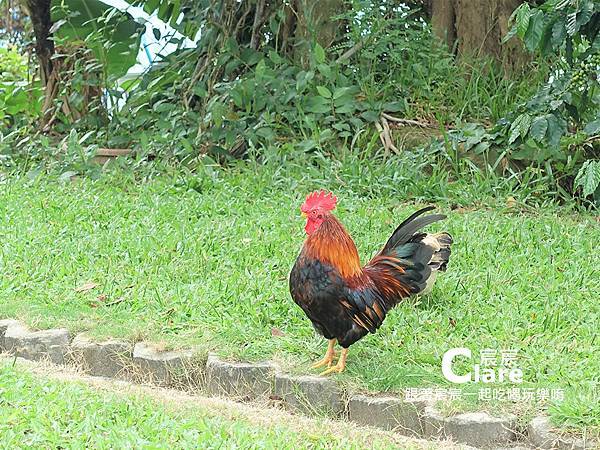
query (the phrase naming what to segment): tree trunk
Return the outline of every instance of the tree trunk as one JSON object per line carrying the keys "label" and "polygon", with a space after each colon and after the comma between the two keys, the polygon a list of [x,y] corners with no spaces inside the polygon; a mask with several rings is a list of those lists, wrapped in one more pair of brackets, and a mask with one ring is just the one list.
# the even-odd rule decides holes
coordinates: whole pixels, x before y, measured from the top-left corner
{"label": "tree trunk", "polygon": [[52,59],[54,52],[54,44],[50,37],[50,29],[52,25],[50,10],[51,4],[51,0],[26,0],[25,4],[27,12],[31,20],[35,37],[35,47],[40,66],[40,74],[43,86],[45,86],[50,77],[53,68]]}
{"label": "tree trunk", "polygon": [[294,53],[300,57],[299,60],[306,64],[307,59],[311,52],[311,44],[315,42],[319,43],[323,48],[327,48],[331,46],[337,38],[342,22],[341,20],[334,20],[331,18],[345,11],[345,0],[295,0],[296,12],[296,27],[294,35],[295,41],[295,46]]}
{"label": "tree trunk", "polygon": [[515,38],[502,45],[502,40],[508,31],[508,19],[513,12],[524,0],[431,0],[432,24],[435,34],[446,42],[450,48],[454,50],[460,58],[488,56],[501,63],[506,70],[511,71],[522,66],[528,58],[520,42]]}
{"label": "tree trunk", "polygon": [[448,47],[452,49],[456,41],[455,12],[452,1],[437,0],[433,0],[430,2],[431,14],[431,21],[434,32],[437,36],[439,38],[447,43]]}

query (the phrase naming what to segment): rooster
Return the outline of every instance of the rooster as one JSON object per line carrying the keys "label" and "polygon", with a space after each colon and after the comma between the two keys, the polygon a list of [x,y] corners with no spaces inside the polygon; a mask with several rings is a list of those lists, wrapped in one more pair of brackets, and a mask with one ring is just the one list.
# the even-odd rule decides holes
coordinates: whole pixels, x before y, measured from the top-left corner
{"label": "rooster", "polygon": [[[305,231],[307,235],[304,245],[290,273],[289,284],[291,296],[309,318],[317,332],[330,341],[324,358],[311,367],[316,368],[328,366],[321,375],[344,371],[349,347],[368,333],[374,333],[381,325],[390,309],[404,298],[429,291],[438,272],[446,270],[450,255],[451,235],[446,232],[431,234],[420,232],[421,228],[446,218],[441,214],[422,215],[435,208],[430,206],[417,211],[398,226],[382,249],[365,266],[361,267],[357,249],[352,239],[340,222],[331,212],[336,207],[337,199],[333,194],[320,191],[309,194],[301,207],[302,215],[306,217]],[[333,365],[336,341],[343,348],[337,364]]]}

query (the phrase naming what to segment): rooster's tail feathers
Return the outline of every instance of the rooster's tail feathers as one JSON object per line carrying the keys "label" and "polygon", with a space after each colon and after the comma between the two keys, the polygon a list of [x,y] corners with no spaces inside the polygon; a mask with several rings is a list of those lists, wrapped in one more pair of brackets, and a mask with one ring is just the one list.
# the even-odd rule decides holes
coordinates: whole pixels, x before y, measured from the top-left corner
{"label": "rooster's tail feathers", "polygon": [[[436,278],[438,272],[446,270],[450,256],[453,239],[449,233],[443,232],[431,234],[418,231],[429,224],[445,219],[445,215],[437,214],[422,216],[425,212],[431,211],[434,207],[427,207],[416,212],[403,222],[394,232],[380,253],[367,265],[372,269],[388,271],[401,285],[406,287],[407,294],[422,294],[430,291]],[[397,303],[404,295],[393,294],[386,297],[386,305],[391,306]]]}
{"label": "rooster's tail feathers", "polygon": [[422,228],[428,225],[446,218],[446,216],[441,214],[436,214],[420,217],[423,214],[436,208],[430,206],[421,209],[414,213],[400,224],[393,233],[386,243],[381,253],[385,255],[399,246],[413,240],[415,233]]}
{"label": "rooster's tail feathers", "polygon": [[429,274],[426,279],[424,288],[418,292],[420,294],[426,294],[431,291],[437,277],[437,273],[446,271],[451,252],[451,248],[450,247],[453,241],[451,235],[447,231],[434,234],[426,234],[421,242],[433,250],[432,256],[428,264],[430,269]]}
{"label": "rooster's tail feathers", "polygon": [[434,234],[426,234],[422,241],[425,244],[434,250],[431,260],[428,264],[432,270],[444,272],[447,268],[451,252],[451,244],[454,242],[452,237],[447,231]]}

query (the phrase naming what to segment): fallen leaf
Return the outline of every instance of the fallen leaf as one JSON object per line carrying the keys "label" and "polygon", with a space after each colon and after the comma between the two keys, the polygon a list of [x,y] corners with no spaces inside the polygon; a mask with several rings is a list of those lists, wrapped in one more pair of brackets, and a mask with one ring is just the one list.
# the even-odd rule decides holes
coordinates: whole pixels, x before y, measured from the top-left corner
{"label": "fallen leaf", "polygon": [[456,320],[450,317],[449,318],[449,324],[453,327],[457,326],[456,325]]}
{"label": "fallen leaf", "polygon": [[74,289],[75,292],[85,292],[89,291],[93,289],[97,286],[97,284],[93,282],[88,282]]}
{"label": "fallen leaf", "polygon": [[513,208],[517,205],[517,201],[516,200],[513,196],[509,196],[506,201],[506,206],[509,208]]}
{"label": "fallen leaf", "polygon": [[281,337],[285,336],[285,333],[279,329],[275,327],[272,327],[271,330],[271,335],[274,337]]}

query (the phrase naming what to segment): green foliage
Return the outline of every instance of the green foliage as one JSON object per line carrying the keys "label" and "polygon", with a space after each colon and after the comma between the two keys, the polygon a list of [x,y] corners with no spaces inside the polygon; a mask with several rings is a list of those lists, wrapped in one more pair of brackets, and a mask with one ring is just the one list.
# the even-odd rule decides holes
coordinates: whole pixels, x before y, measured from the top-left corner
{"label": "green foliage", "polygon": [[[335,145],[340,141],[349,144],[353,137],[379,119],[382,111],[397,112],[405,109],[405,100],[397,95],[393,98],[390,92],[367,92],[354,67],[339,62],[318,43],[314,43],[304,66],[269,44],[257,50],[232,38],[227,39],[216,57],[216,67],[222,68],[215,76],[215,69],[198,73],[194,59],[211,49],[212,39],[201,40],[197,51],[183,50],[168,57],[163,65],[149,72],[132,91],[121,117],[132,117],[119,123],[123,132],[123,126],[168,134],[167,144],[180,143],[183,148],[177,153],[185,158],[201,152],[222,156],[238,156],[252,149],[292,140],[297,151],[303,152]],[[197,81],[192,85],[185,86],[190,78]],[[269,29],[276,30],[279,25],[272,23]]]}
{"label": "green foliage", "polygon": [[457,61],[447,47],[437,41],[430,26],[419,14],[419,10],[411,10],[405,3],[384,1],[352,2],[353,9],[342,17],[349,25],[345,40],[333,48],[344,50],[362,44],[361,50],[352,57],[350,62],[360,86],[369,95],[376,95],[402,102],[403,109],[393,112],[400,116],[441,124],[445,126],[464,121],[494,122],[506,114],[516,102],[528,97],[534,92],[536,82],[545,77],[545,65],[538,65],[530,81],[506,77],[501,69],[485,58]]}
{"label": "green foliage", "polygon": [[54,38],[59,42],[85,42],[86,46],[94,51],[96,59],[102,63],[102,67],[108,75],[113,75],[115,79],[125,74],[130,67],[135,63],[139,49],[140,39],[144,26],[135,22],[128,13],[119,11],[98,0],[52,0],[52,15]]}
{"label": "green foliage", "polygon": [[204,127],[210,135],[210,140],[225,149],[234,146],[239,136],[243,136],[248,145],[256,146],[274,144],[275,140],[293,137],[293,133],[304,137],[297,144],[299,150],[306,151],[321,148],[338,140],[347,140],[364,127],[366,123],[378,120],[382,110],[396,108],[395,104],[387,104],[382,100],[371,100],[361,95],[360,87],[354,83],[350,71],[326,59],[322,48],[316,44],[311,64],[305,69],[272,52],[267,58],[260,57],[253,70],[240,79],[215,86],[215,95],[207,103],[208,116],[204,118]]}
{"label": "green foliage", "polygon": [[[508,37],[516,33],[522,38],[528,50],[539,52],[542,56],[557,55],[555,70],[549,80],[528,103],[521,108],[521,113],[510,128],[512,132],[517,121],[522,130],[520,137],[524,142],[528,137],[541,144],[547,143],[556,149],[559,145],[561,137],[567,133],[568,121],[576,127],[591,131],[586,125],[600,118],[600,92],[598,92],[598,83],[600,75],[600,3],[589,0],[584,1],[564,0],[548,0],[537,8],[530,8],[527,3],[522,4],[513,15],[515,23]],[[537,126],[530,131],[524,129],[524,121],[528,117],[537,117]],[[512,133],[508,143],[515,142]],[[546,127],[541,115],[545,113]]]}
{"label": "green foliage", "polygon": [[97,130],[106,124],[108,119],[103,100],[104,91],[109,84],[103,64],[96,59],[96,54],[83,41],[57,41],[56,54],[53,60],[54,70],[48,83],[52,88],[53,97],[45,96],[45,117],[49,117],[43,131],[53,130],[61,135],[68,133],[73,129],[73,123],[77,124],[77,129],[83,132],[90,130]]}
{"label": "green foliage", "polygon": [[17,51],[16,48],[10,47],[6,48],[4,47],[0,47],[0,73],[2,81],[15,81],[26,80],[28,75],[28,67],[26,58]]}
{"label": "green foliage", "polygon": [[537,7],[533,8],[526,2],[520,5],[513,13],[510,20],[514,23],[506,37],[505,41],[516,35],[523,41],[527,49],[532,52],[536,51],[545,56],[565,51],[566,60],[570,63],[577,57],[578,47],[586,41],[598,50],[600,43],[596,40],[600,29],[599,21],[600,6],[595,0],[548,0]]}
{"label": "green foliage", "polygon": [[526,101],[519,103],[487,133],[481,135],[479,149],[491,149],[496,155],[501,153],[518,168],[535,164],[549,175],[561,195],[569,196],[581,185],[584,198],[589,196],[600,203],[594,177],[596,164],[585,161],[600,156],[600,34],[600,3],[592,1],[548,0],[536,8],[524,2],[512,15],[513,26],[506,39],[516,35],[522,39],[527,49],[553,61],[553,68],[547,81]]}
{"label": "green foliage", "polygon": [[203,11],[206,12],[211,6],[211,2],[206,0],[126,0],[130,5],[142,7],[146,13],[151,14],[156,13],[158,18],[165,22],[185,36],[192,38],[197,34],[201,22],[196,19]]}
{"label": "green foliage", "polygon": [[[126,33],[116,36],[115,25],[130,18],[98,4],[92,12],[85,10],[89,2],[70,0],[54,11],[60,54],[72,59],[54,104],[56,131],[66,134],[74,124],[81,134],[94,129],[94,141],[110,147],[131,147],[143,158],[173,158],[189,167],[196,167],[204,154],[220,160],[261,153],[276,146],[295,154],[320,151],[336,155],[343,151],[378,151],[383,112],[429,123],[443,131],[451,125],[460,129],[445,136],[446,141],[431,148],[458,171],[468,167],[459,161],[465,151],[484,156],[500,172],[509,169],[518,171],[530,166],[544,171],[563,197],[573,190],[575,177],[584,160],[596,151],[598,93],[593,40],[580,35],[594,32],[595,12],[582,3],[535,7],[525,4],[513,16],[514,32],[531,50],[559,52],[549,62],[555,64],[549,77],[544,63],[534,63],[531,76],[512,80],[487,61],[457,61],[433,37],[429,26],[402,2],[351,2],[338,19],[344,23],[344,31],[330,49],[284,33],[290,9],[284,4],[273,6],[262,20],[253,20],[257,5],[252,2],[183,2],[148,0],[131,2],[163,17],[181,31],[190,23],[205,24],[196,48],[178,50],[157,63],[137,79],[124,82],[126,105],[108,115],[100,103],[91,101],[107,94],[114,104],[121,95],[111,82],[110,72],[122,73],[125,67],[110,69],[120,50],[132,58],[135,39]],[[94,58],[80,58],[81,52],[68,49],[87,33],[85,45],[95,51]],[[497,124],[485,134],[482,127],[468,125],[476,122]],[[574,26],[559,27],[576,10]],[[573,57],[573,68],[562,55],[568,53]],[[548,79],[547,83],[536,92],[538,81]],[[260,37],[257,42],[250,38],[257,30]],[[185,35],[192,36],[195,29],[188,28]]]}
{"label": "green foliage", "polygon": [[[220,158],[238,157],[249,152],[288,142],[292,144],[290,151],[303,153],[317,149],[331,151],[338,146],[355,149],[358,138],[365,133],[371,140],[383,112],[434,122],[453,122],[465,117],[496,121],[516,99],[531,91],[530,85],[506,80],[486,62],[474,62],[469,69],[456,65],[450,53],[434,41],[430,27],[405,6],[380,2],[354,4],[352,10],[341,17],[348,25],[346,37],[328,50],[313,41],[304,63],[278,48],[278,40],[268,40],[257,50],[231,33],[223,37],[220,29],[207,28],[196,49],[184,49],[171,54],[128,88],[127,105],[113,118],[110,142],[115,145],[138,145],[146,153],[173,155],[184,161],[192,161],[199,154],[207,153]],[[281,27],[282,14],[275,14],[264,31],[266,35],[275,35]],[[342,56],[356,46],[361,47],[350,57]],[[216,39],[222,39],[222,45],[214,47]],[[204,11],[198,21],[208,20]]]}
{"label": "green foliage", "polygon": [[580,169],[575,180],[575,186],[577,187],[582,186],[584,196],[589,196],[594,194],[596,198],[600,198],[600,188],[600,160],[586,160]]}
{"label": "green foliage", "polygon": [[6,126],[17,126],[26,123],[34,118],[40,112],[40,90],[37,84],[30,86],[28,67],[26,58],[13,48],[6,48],[0,47],[0,129]]}

